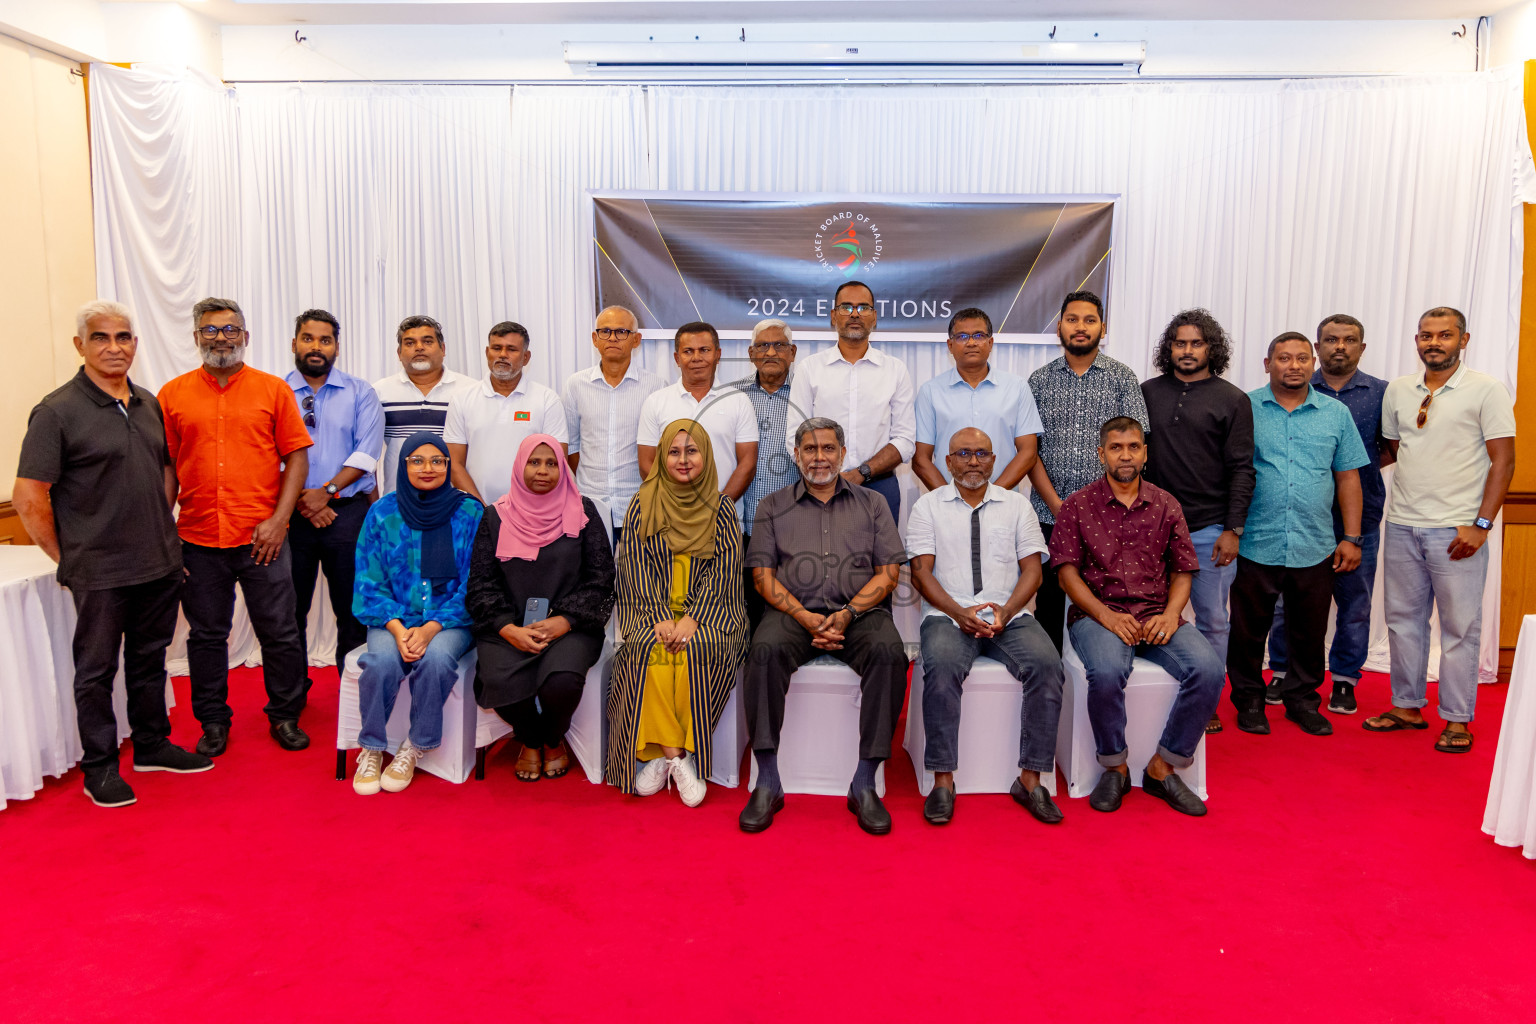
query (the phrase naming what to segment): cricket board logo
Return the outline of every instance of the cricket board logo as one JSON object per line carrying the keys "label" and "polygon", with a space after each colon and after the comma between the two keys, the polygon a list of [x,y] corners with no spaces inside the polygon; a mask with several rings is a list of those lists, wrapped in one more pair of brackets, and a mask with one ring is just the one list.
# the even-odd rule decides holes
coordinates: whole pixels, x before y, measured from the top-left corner
{"label": "cricket board logo", "polygon": [[813,238],[812,247],[815,258],[828,271],[840,273],[844,279],[850,279],[861,270],[870,270],[882,259],[884,240],[878,225],[866,214],[853,211],[843,211],[827,217],[818,225]]}

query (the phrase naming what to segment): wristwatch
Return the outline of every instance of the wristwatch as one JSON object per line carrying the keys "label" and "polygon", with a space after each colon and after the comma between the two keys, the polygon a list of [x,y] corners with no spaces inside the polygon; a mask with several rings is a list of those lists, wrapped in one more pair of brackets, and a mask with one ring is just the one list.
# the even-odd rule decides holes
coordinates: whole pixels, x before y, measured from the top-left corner
{"label": "wristwatch", "polygon": [[323,490],[330,496],[333,497],[338,493],[339,489],[334,483],[328,482],[323,486]]}
{"label": "wristwatch", "polygon": [[1491,520],[1486,517],[1480,516],[1474,520],[1473,526],[1483,530],[1490,530],[1493,524]]}
{"label": "wristwatch", "polygon": [[863,482],[867,483],[872,479],[874,475],[868,461],[857,467],[863,478]]}
{"label": "wristwatch", "polygon": [[1358,547],[1363,545],[1363,535],[1346,535],[1341,539]]}
{"label": "wristwatch", "polygon": [[1240,525],[1230,528],[1234,535],[1240,538],[1243,536],[1245,527]]}

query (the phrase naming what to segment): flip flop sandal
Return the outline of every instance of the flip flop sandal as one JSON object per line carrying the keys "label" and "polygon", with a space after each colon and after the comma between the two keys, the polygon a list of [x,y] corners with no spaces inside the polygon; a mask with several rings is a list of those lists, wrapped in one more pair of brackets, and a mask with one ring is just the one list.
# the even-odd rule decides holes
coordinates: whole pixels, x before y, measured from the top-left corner
{"label": "flip flop sandal", "polygon": [[543,766],[540,749],[523,746],[515,764],[515,774],[520,781],[529,782],[539,781]]}
{"label": "flip flop sandal", "polygon": [[1206,735],[1223,732],[1224,727],[1219,717],[1213,716],[1206,725],[1204,731]]}
{"label": "flip flop sandal", "polygon": [[1387,720],[1392,724],[1380,725],[1373,725],[1370,718],[1363,721],[1362,726],[1366,731],[1381,732],[1401,731],[1406,729],[1419,730],[1424,730],[1428,728],[1428,722],[1411,722],[1389,711],[1374,717]]}
{"label": "flip flop sandal", "polygon": [[546,759],[544,765],[544,776],[550,778],[558,778],[566,774],[570,767],[570,759],[568,750],[562,741],[558,749],[559,753]]}
{"label": "flip flop sandal", "polygon": [[[1434,747],[1435,751],[1457,754],[1469,752],[1472,748],[1473,736],[1470,732],[1455,732],[1448,729],[1442,731]],[[1447,738],[1464,736],[1468,739],[1466,744],[1451,744]]]}

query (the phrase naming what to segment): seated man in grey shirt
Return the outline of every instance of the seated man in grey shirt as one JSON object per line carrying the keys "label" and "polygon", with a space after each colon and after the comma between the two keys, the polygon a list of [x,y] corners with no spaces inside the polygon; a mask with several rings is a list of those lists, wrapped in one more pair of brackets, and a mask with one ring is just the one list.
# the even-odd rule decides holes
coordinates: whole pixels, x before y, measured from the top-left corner
{"label": "seated man in grey shirt", "polygon": [[908,660],[888,607],[900,564],[907,560],[888,505],[878,492],[850,484],[838,473],[847,450],[843,428],[831,419],[812,417],[796,426],[794,455],[801,481],[764,497],[757,507],[746,563],[768,607],[752,638],[743,684],[749,736],[759,769],[758,781],[738,821],[743,832],[762,832],[785,803],[776,760],[789,680],[801,664],[827,653],[853,668],[861,678],[859,763],[848,794],[848,807],[866,832],[880,836],[891,831],[891,819],[875,793],[875,769],[890,756],[892,735],[905,698]]}

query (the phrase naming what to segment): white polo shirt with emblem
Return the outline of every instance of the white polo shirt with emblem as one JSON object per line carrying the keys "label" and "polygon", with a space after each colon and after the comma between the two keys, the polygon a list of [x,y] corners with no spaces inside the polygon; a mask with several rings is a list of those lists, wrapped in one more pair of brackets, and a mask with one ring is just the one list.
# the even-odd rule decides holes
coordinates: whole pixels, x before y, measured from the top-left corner
{"label": "white polo shirt with emblem", "polygon": [[[466,467],[486,504],[493,502],[510,490],[513,467],[521,441],[530,434],[547,433],[563,443],[569,439],[565,412],[558,395],[549,387],[531,380],[524,372],[512,392],[504,397],[495,391],[489,378],[456,395],[450,402],[442,436],[447,443],[467,445]],[[563,459],[565,452],[556,452]]]}

